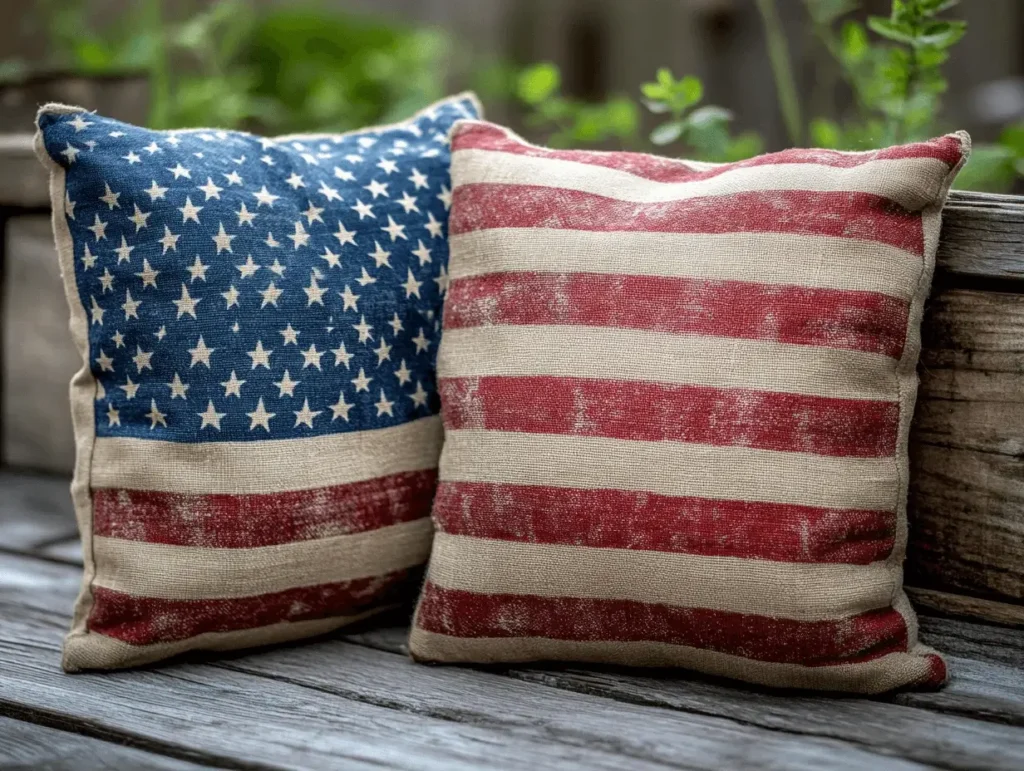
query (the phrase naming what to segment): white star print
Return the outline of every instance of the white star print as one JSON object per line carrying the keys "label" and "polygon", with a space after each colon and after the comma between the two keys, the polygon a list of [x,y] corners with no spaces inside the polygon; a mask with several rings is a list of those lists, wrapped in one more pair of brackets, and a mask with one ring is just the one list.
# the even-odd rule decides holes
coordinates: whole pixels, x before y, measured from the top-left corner
{"label": "white star print", "polygon": [[113,250],[118,256],[118,265],[122,262],[130,262],[130,256],[135,247],[127,244],[125,236],[121,236],[121,245]]}
{"label": "white star print", "polygon": [[335,199],[341,202],[342,197],[336,189],[327,186],[325,182],[321,181],[319,190],[317,192],[325,197],[328,202]]}
{"label": "white star print", "polygon": [[391,237],[392,242],[399,238],[407,241],[407,237],[405,234],[405,226],[397,224],[392,217],[388,214],[388,226],[380,228],[382,230],[388,233]]}
{"label": "white star print", "polygon": [[278,200],[281,197],[270,193],[265,185],[258,192],[253,194],[258,202],[257,206],[267,205],[267,206],[272,208],[274,201]]}
{"label": "white star print", "polygon": [[129,165],[133,165],[137,163],[141,163],[141,157],[133,151],[128,151],[130,152],[121,158],[127,161]]}
{"label": "white star print", "polygon": [[411,176],[408,178],[414,185],[414,189],[429,188],[428,178],[416,169],[413,167]]}
{"label": "white star print", "polygon": [[358,332],[358,342],[363,343],[374,340],[371,332],[374,327],[366,323],[365,315],[362,315],[360,319],[360,323],[352,325],[352,328]]}
{"label": "white star print", "polygon": [[244,181],[237,171],[233,171],[227,174],[222,174],[225,178],[228,185],[243,185]]}
{"label": "white star print", "polygon": [[130,376],[126,375],[126,383],[118,387],[125,391],[126,399],[130,401],[134,399],[137,393],[139,386],[139,384],[132,381]]}
{"label": "white star print", "polygon": [[419,213],[420,211],[415,198],[409,195],[408,192],[403,192],[403,196],[397,202],[399,203],[407,214],[414,212]]}
{"label": "white star print", "polygon": [[196,414],[201,418],[202,423],[199,430],[210,427],[221,430],[220,421],[225,417],[227,413],[223,413],[217,412],[212,400],[208,400],[207,408],[204,412]]}
{"label": "white star print", "polygon": [[354,356],[354,354],[348,353],[343,342],[339,343],[339,347],[335,349],[331,349],[331,352],[335,354],[335,366],[344,365],[347,370],[349,367],[349,363]]}
{"label": "white star print", "polygon": [[93,225],[87,228],[94,233],[95,239],[97,241],[106,239],[106,233],[105,233],[108,223],[100,220],[99,215],[96,213]]}
{"label": "white star print", "polygon": [[77,134],[94,123],[85,121],[82,114],[76,114],[74,118],[68,121],[69,125],[74,127]]}
{"label": "white star print", "polygon": [[349,285],[346,285],[343,292],[339,292],[339,294],[343,299],[343,312],[350,309],[357,312],[358,312],[357,303],[360,297],[352,292]]}
{"label": "white star print", "polygon": [[423,389],[421,381],[417,381],[417,387],[413,394],[408,395],[411,400],[413,401],[414,407],[427,407],[427,403],[428,393]]}
{"label": "white star print", "polygon": [[383,249],[377,241],[375,241],[375,250],[368,255],[375,261],[377,269],[383,266],[392,267],[389,260],[391,253]]}
{"label": "white star print", "polygon": [[301,187],[305,187],[302,176],[299,175],[293,172],[290,177],[285,180],[292,188],[296,190]]}
{"label": "white star print", "polygon": [[151,399],[151,405],[150,410],[145,416],[151,420],[150,430],[155,429],[158,424],[167,427],[166,415],[158,410],[155,399]]}
{"label": "white star print", "polygon": [[325,209],[317,207],[310,201],[308,204],[308,208],[302,213],[307,219],[307,224],[312,225],[314,221],[318,221],[322,223],[323,221],[321,214]]}
{"label": "white star print", "polygon": [[245,414],[250,418],[251,422],[249,430],[252,431],[258,426],[263,428],[269,433],[270,431],[269,420],[276,416],[276,413],[270,413],[266,411],[262,397],[258,401],[257,407],[255,411]]}
{"label": "white star print", "polygon": [[320,257],[326,261],[327,261],[329,268],[340,267],[340,262],[339,255],[335,254],[327,247],[324,248],[324,254]]}
{"label": "white star print", "polygon": [[396,311],[391,319],[388,323],[392,328],[396,337],[404,328],[403,324]]}
{"label": "white star print", "polygon": [[91,323],[102,325],[105,311],[97,304],[95,297],[91,297],[91,307],[90,311],[91,315]]}
{"label": "white star print", "polygon": [[107,412],[108,426],[121,425],[119,415],[119,411],[114,408],[112,404],[109,404]]}
{"label": "white star print", "polygon": [[294,397],[294,389],[300,382],[291,379],[289,372],[286,368],[284,372],[281,380],[274,382],[274,385],[278,387],[279,391],[278,398],[282,398],[286,396]]}
{"label": "white star print", "polygon": [[77,204],[76,202],[71,200],[67,192],[65,192],[65,213],[68,218],[75,221],[74,211]]}
{"label": "white star print", "polygon": [[200,221],[198,214],[205,207],[199,206],[194,206],[191,201],[190,197],[186,197],[185,205],[183,207],[179,207],[178,210],[182,213],[183,219],[182,224],[184,224],[190,220],[192,220],[199,225]]}
{"label": "white star print", "polygon": [[311,411],[309,407],[308,399],[304,399],[302,410],[298,411],[293,411],[296,417],[295,428],[304,425],[311,429],[313,428],[313,420],[323,412],[321,411]]}
{"label": "white star print", "polygon": [[428,212],[428,222],[424,225],[432,237],[441,238],[443,226],[434,216],[432,212]]}
{"label": "white star print", "polygon": [[329,406],[332,411],[332,422],[337,419],[340,418],[347,422],[349,421],[348,414],[354,405],[355,404],[346,403],[343,392],[339,393],[338,402]]}
{"label": "white star print", "polygon": [[394,172],[397,172],[399,166],[393,160],[382,158],[376,165],[376,167],[381,169],[384,173],[389,175]]}
{"label": "white star print", "polygon": [[310,236],[305,230],[300,220],[294,223],[294,233],[288,236],[293,242],[294,246],[292,247],[296,250],[301,246],[307,246]]}
{"label": "white star print", "polygon": [[411,381],[411,371],[407,368],[405,360],[402,358],[400,366],[394,373],[398,380],[400,385],[403,385]]}
{"label": "white star print", "polygon": [[204,364],[207,368],[211,368],[210,359],[211,355],[216,349],[207,347],[202,336],[200,336],[195,348],[187,349],[191,356],[191,360],[190,367],[193,367],[200,363]]}
{"label": "white star print", "polygon": [[452,194],[450,189],[447,185],[442,185],[440,193],[436,196],[442,203],[446,211],[450,209],[452,201]]}
{"label": "white star print", "polygon": [[108,356],[101,349],[100,356],[96,358],[96,361],[99,365],[101,371],[108,371],[113,372],[114,370],[113,363],[114,359]]}
{"label": "white star print", "polygon": [[322,297],[329,290],[326,288],[321,288],[317,283],[315,275],[311,275],[310,285],[303,290],[307,296],[307,308],[315,303],[320,305],[324,305]]}
{"label": "white star print", "polygon": [[236,212],[239,226],[246,225],[253,226],[253,222],[257,215],[255,212],[249,212],[245,204],[241,202],[240,209]]}
{"label": "white star print", "polygon": [[182,282],[181,289],[182,290],[180,299],[171,301],[177,306],[177,319],[179,319],[184,315],[189,315],[194,319],[196,318],[195,307],[201,300],[198,298],[193,298],[189,293],[187,285]]}
{"label": "white star print", "polygon": [[75,163],[77,156],[81,151],[73,146],[69,143],[66,143],[66,150],[61,151],[61,155],[66,157],[69,165]]}
{"label": "white star print", "polygon": [[267,288],[258,293],[262,296],[263,300],[261,304],[261,308],[265,308],[269,304],[277,308],[277,301],[283,293],[284,290],[277,288],[273,281],[266,287]]}
{"label": "white star print", "polygon": [[361,270],[361,275],[356,281],[362,286],[366,286],[370,284],[376,283],[377,279],[371,276],[368,273],[364,266]]}
{"label": "white star print", "polygon": [[233,395],[234,396],[240,398],[241,394],[241,386],[247,381],[238,379],[234,370],[232,370],[228,380],[220,383],[220,384],[225,390],[224,396],[226,398]]}
{"label": "white star print", "polygon": [[113,289],[114,277],[107,268],[104,268],[104,273],[98,278],[101,286],[101,292],[104,294]]}
{"label": "white star print", "polygon": [[417,256],[421,267],[432,261],[431,254],[431,250],[425,246],[422,240],[418,240],[418,248],[410,252],[414,255]]}
{"label": "white star print", "polygon": [[159,199],[164,199],[165,195],[169,188],[159,186],[155,180],[152,180],[151,187],[145,190],[151,198],[151,201],[155,201]]}
{"label": "white star print", "polygon": [[206,272],[209,266],[202,263],[198,254],[197,253],[194,263],[186,268],[191,275],[190,282],[195,282],[197,279],[206,281]]}
{"label": "white star print", "polygon": [[219,225],[219,230],[216,236],[211,237],[216,246],[216,254],[220,254],[223,250],[229,253],[233,253],[231,242],[236,236],[227,234],[225,230],[222,221]]}
{"label": "white star print", "polygon": [[120,208],[120,204],[118,203],[121,193],[115,193],[105,181],[104,185],[105,191],[103,196],[101,196],[99,200],[107,204],[108,204],[109,210],[113,210],[115,208]]}
{"label": "white star print", "polygon": [[142,149],[152,155],[158,152],[162,152],[162,148],[159,147],[155,141],[153,141]]}
{"label": "white star print", "polygon": [[166,384],[170,390],[170,397],[172,401],[177,398],[187,401],[187,391],[190,387],[190,385],[182,382],[178,373],[176,371],[171,382]]}
{"label": "white star print", "polygon": [[383,389],[380,390],[380,400],[374,404],[377,410],[377,417],[380,417],[386,414],[387,415],[393,417],[393,413],[392,409],[395,402],[387,400]]}
{"label": "white star print", "polygon": [[350,208],[358,213],[361,222],[366,217],[376,219],[376,215],[372,211],[372,207],[368,204],[364,204],[362,201],[357,199],[356,204]]}
{"label": "white star print", "polygon": [[168,226],[165,225],[164,236],[159,241],[163,247],[163,255],[169,250],[173,250],[176,251],[176,244],[180,237],[178,234],[174,234],[170,231]]}
{"label": "white star print", "polygon": [[300,352],[303,357],[303,369],[310,366],[314,367],[318,370],[321,370],[320,360],[324,353],[316,350],[315,344],[311,344],[309,349]]}
{"label": "white star print", "polygon": [[146,352],[141,349],[141,347],[137,346],[137,353],[132,358],[139,374],[146,369],[152,370],[151,359],[153,355],[153,352]]}
{"label": "white star print", "polygon": [[179,161],[174,168],[168,168],[167,171],[171,172],[176,180],[182,177],[190,179],[191,175],[190,170],[182,166],[182,165]]}
{"label": "white star print", "polygon": [[227,291],[221,293],[221,295],[226,301],[226,305],[225,309],[229,309],[234,306],[238,306],[238,300],[240,293],[232,284]]}
{"label": "white star print", "polygon": [[338,230],[333,235],[338,240],[340,245],[350,244],[354,245],[356,244],[355,239],[356,232],[347,230],[339,219],[338,224]]}
{"label": "white star print", "polygon": [[251,254],[248,254],[245,263],[236,266],[240,273],[243,279],[253,276],[260,268],[260,266],[254,262]]}
{"label": "white star print", "polygon": [[430,341],[424,336],[424,330],[420,328],[418,336],[412,339],[412,341],[416,347],[416,352],[419,353],[424,352],[428,349]]}
{"label": "white star print", "polygon": [[354,384],[356,393],[363,391],[369,392],[369,385],[373,379],[366,376],[363,368],[360,369],[357,377],[350,380]]}
{"label": "white star print", "polygon": [[264,349],[262,345],[262,341],[258,340],[255,349],[247,354],[252,359],[252,370],[260,366],[270,369],[269,358],[273,351]]}
{"label": "white star print", "polygon": [[143,280],[143,289],[151,285],[156,290],[157,286],[156,278],[160,272],[153,269],[146,259],[143,259],[143,271],[134,274]]}
{"label": "white star print", "polygon": [[417,281],[410,268],[408,269],[407,280],[401,286],[405,289],[407,299],[415,296],[421,299],[420,288],[424,282]]}
{"label": "white star print", "polygon": [[370,192],[374,200],[379,196],[388,197],[387,189],[388,185],[387,183],[381,183],[376,180],[372,180],[369,185],[363,187]]}
{"label": "white star print", "polygon": [[134,204],[134,213],[129,219],[136,225],[136,233],[148,225],[148,218],[151,216],[152,212],[144,212],[140,210],[137,204]]}
{"label": "white star print", "polygon": [[385,360],[390,360],[390,353],[392,349],[392,346],[387,344],[382,335],[378,347],[374,351],[378,357],[378,367],[382,365]]}
{"label": "white star print", "polygon": [[125,302],[121,307],[124,311],[126,320],[130,318],[138,318],[138,307],[142,304],[141,301],[135,301],[130,294],[130,290],[126,290],[126,298]]}
{"label": "white star print", "polygon": [[97,257],[91,253],[87,244],[84,247],[82,258],[80,258],[85,270],[89,270],[95,266],[97,259]]}
{"label": "white star print", "polygon": [[339,179],[348,182],[354,181],[355,177],[352,173],[348,171],[336,166],[334,169],[334,176]]}

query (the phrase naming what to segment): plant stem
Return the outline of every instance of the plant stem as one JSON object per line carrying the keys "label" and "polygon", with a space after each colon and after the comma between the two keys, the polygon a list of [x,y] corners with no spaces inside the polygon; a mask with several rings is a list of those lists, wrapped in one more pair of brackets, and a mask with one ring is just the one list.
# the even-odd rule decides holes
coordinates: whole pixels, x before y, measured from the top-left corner
{"label": "plant stem", "polygon": [[757,0],[757,5],[763,21],[769,58],[775,83],[778,101],[790,142],[795,146],[802,145],[803,127],[800,104],[792,68],[787,41],[779,20],[774,0]]}
{"label": "plant stem", "polygon": [[153,50],[151,54],[150,73],[151,106],[149,116],[149,126],[156,128],[167,128],[169,124],[171,99],[170,90],[170,71],[166,41],[166,33],[162,17],[162,0],[148,0],[145,7],[144,23],[152,33],[153,41]]}

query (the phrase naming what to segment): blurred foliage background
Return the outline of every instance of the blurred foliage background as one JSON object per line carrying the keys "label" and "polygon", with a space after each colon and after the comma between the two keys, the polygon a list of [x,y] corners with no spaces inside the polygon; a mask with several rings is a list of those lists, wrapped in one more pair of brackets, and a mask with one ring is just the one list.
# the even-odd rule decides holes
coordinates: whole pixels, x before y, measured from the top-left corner
{"label": "blurred foliage background", "polygon": [[[275,134],[302,131],[339,131],[396,120],[445,95],[458,72],[461,86],[476,89],[488,107],[498,103],[533,139],[555,145],[651,150],[708,161],[736,161],[770,149],[757,131],[734,131],[734,113],[717,105],[699,78],[661,68],[632,92],[585,99],[565,94],[561,69],[549,62],[505,61],[489,54],[471,53],[442,29],[355,14],[329,2],[258,3],[251,0],[214,0],[186,19],[176,21],[166,0],[140,0],[125,5],[124,12],[99,24],[88,0],[36,0],[35,22],[43,26],[48,43],[44,57],[31,63],[11,57],[0,63],[0,83],[14,84],[36,72],[61,71],[96,76],[127,72],[143,72],[149,81],[149,125],[160,128],[211,125]],[[957,0],[886,0],[884,14],[869,15],[859,0],[781,0],[802,5],[808,28],[822,54],[821,77],[828,80],[827,99],[800,93],[776,0],[753,0],[761,22],[777,103],[788,145],[860,150],[930,137],[952,129],[943,109],[949,54],[970,29],[957,15]],[[1024,123],[1009,123],[993,142],[976,143],[972,161],[957,182],[963,188],[1008,192],[1024,178]]]}

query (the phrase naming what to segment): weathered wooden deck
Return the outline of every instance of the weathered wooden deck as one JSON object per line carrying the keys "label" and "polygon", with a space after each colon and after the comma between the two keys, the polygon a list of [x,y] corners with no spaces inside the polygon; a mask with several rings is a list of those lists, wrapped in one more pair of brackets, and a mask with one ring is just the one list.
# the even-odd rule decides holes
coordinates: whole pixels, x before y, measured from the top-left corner
{"label": "weathered wooden deck", "polygon": [[0,768],[51,769],[279,769],[283,768],[572,769],[1004,769],[1024,769],[1024,630],[924,615],[922,639],[948,654],[953,679],[936,693],[903,693],[881,699],[839,698],[761,690],[685,673],[640,673],[609,669],[517,667],[498,669],[439,668],[413,664],[404,654],[402,621],[299,645],[246,654],[186,659],[142,671],[67,676],[59,670],[59,650],[80,576],[78,545],[64,478],[0,473]]}

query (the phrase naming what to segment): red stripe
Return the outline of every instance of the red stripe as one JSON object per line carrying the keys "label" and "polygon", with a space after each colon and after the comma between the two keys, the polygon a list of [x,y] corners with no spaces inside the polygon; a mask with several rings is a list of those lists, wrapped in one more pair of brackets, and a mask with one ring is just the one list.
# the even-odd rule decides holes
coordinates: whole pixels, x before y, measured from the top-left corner
{"label": "red stripe", "polygon": [[627,601],[569,597],[551,598],[530,595],[486,594],[443,588],[428,581],[424,587],[416,620],[423,630],[458,637],[487,637],[498,638],[539,637],[575,641],[658,642],[706,649],[762,661],[820,666],[867,661],[907,648],[907,630],[902,616],[890,607],[835,621],[805,622],[712,610]]}
{"label": "red stripe", "polygon": [[344,535],[371,530],[428,516],[436,481],[436,470],[397,474],[350,484],[308,490],[258,495],[190,494],[116,489],[97,489],[93,490],[94,510],[94,531],[96,535],[163,544],[217,548],[251,548]]}
{"label": "red stripe", "polygon": [[894,542],[895,514],[879,511],[829,509],[794,505],[658,495],[653,493],[604,489],[598,490],[488,483],[442,482],[439,486],[433,512],[439,530],[450,534],[531,543],[671,552],[804,563],[868,564],[888,557]]}
{"label": "red stripe", "polygon": [[686,182],[712,178],[736,169],[768,165],[799,164],[813,164],[836,168],[851,168],[874,160],[894,160],[916,158],[935,158],[952,167],[960,161],[963,151],[960,141],[955,136],[949,135],[927,141],[854,154],[822,149],[792,149],[765,155],[703,171],[695,170],[684,161],[636,153],[551,150],[530,145],[509,136],[500,127],[484,123],[469,123],[463,125],[453,138],[452,151],[471,149],[493,150],[532,157],[576,162],[619,170],[657,182]]}
{"label": "red stripe", "polygon": [[455,280],[447,296],[444,322],[447,329],[485,325],[563,324],[638,329],[677,334],[697,334],[761,340],[872,352],[901,358],[910,308],[906,301],[878,293],[743,282],[654,276],[575,273],[502,272]]}
{"label": "red stripe", "polygon": [[539,186],[490,183],[472,183],[455,187],[450,222],[451,235],[492,228],[548,228],[605,232],[655,232],[718,233],[761,232],[842,237],[890,244],[920,256],[923,252],[923,233],[921,217],[880,196],[854,192],[764,191],[651,203],[628,202],[575,190]]}
{"label": "red stripe", "polygon": [[280,592],[240,598],[205,600],[179,600],[139,597],[97,586],[93,587],[94,604],[88,622],[88,630],[135,645],[142,645],[186,639],[204,633],[229,632],[260,627],[282,622],[295,622],[361,613],[376,607],[404,601],[415,587],[420,571],[403,570],[377,577],[291,589]]}
{"label": "red stripe", "polygon": [[896,402],[834,398],[733,388],[725,389],[702,386],[544,376],[488,376],[475,378],[450,378],[439,381],[446,428],[605,437],[641,441],[670,441],[742,447],[843,457],[890,457],[895,453],[900,405]]}

